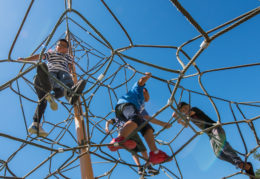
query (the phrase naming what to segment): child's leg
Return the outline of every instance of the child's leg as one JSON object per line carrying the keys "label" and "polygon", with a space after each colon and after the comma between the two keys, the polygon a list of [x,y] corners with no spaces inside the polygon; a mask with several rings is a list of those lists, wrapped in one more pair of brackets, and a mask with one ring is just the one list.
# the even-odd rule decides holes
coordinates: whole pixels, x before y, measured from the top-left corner
{"label": "child's leg", "polygon": [[[56,78],[66,85],[66,86],[71,89],[72,88],[74,84],[71,76],[69,73],[63,71],[59,71],[57,74]],[[54,81],[53,80],[54,87],[53,91],[55,92],[55,98],[60,98],[64,96],[64,94],[66,98],[69,102],[69,96],[71,96],[71,93],[65,89],[64,88]]]}
{"label": "child's leg", "polygon": [[147,129],[144,135],[144,137],[151,151],[157,151],[158,149],[156,146],[154,139],[153,130],[154,129],[149,128],[151,129]]}
{"label": "child's leg", "polygon": [[41,65],[40,63],[38,67],[37,65],[37,75],[36,75],[38,78],[38,82],[43,85],[41,85],[45,92],[50,92],[52,88],[48,72],[48,68],[46,64],[45,63],[41,63]]}
{"label": "child's leg", "polygon": [[39,76],[38,78],[37,74],[34,80],[34,87],[35,89],[39,100],[41,100],[38,104],[33,117],[34,122],[36,122],[40,123],[43,113],[44,114],[47,104],[47,102],[45,98],[43,97],[47,94],[46,93],[42,88],[42,86],[39,80]]}
{"label": "child's leg", "polygon": [[148,157],[147,150],[143,142],[138,133],[137,133],[133,135],[128,139],[135,141],[137,145],[136,146],[136,147],[133,151],[137,153],[138,152],[140,152],[146,161],[147,159],[148,161]]}
{"label": "child's leg", "polygon": [[144,152],[141,152],[142,155],[147,161],[149,157],[148,158],[148,154],[147,151],[143,151]]}
{"label": "child's leg", "polygon": [[140,161],[138,156],[133,154],[132,156],[134,161],[139,168],[140,166]]}
{"label": "child's leg", "polygon": [[[61,82],[65,84],[63,85],[67,85],[70,89],[73,84],[73,82],[70,76],[67,72],[60,71],[58,72],[51,72],[51,75]],[[53,79],[51,78],[50,80],[53,87],[54,95],[56,99],[60,98],[64,96],[64,87],[63,87],[59,84]],[[69,84],[69,85],[67,84],[68,82]]]}
{"label": "child's leg", "polygon": [[124,126],[122,130],[120,131],[119,136],[122,136],[126,138],[129,134],[131,134],[132,131],[137,128],[137,124],[135,122],[131,121],[127,121]]}
{"label": "child's leg", "polygon": [[236,166],[238,166],[238,164],[242,162],[241,158],[237,155],[236,151],[232,148],[226,140],[225,132],[223,128],[219,127],[212,129],[211,133],[210,134],[210,141],[214,152],[216,156],[220,159],[228,162]]}
{"label": "child's leg", "polygon": [[228,162],[234,165],[239,167],[239,164],[242,163],[243,163],[243,162],[239,156],[237,155],[236,151],[232,148],[228,142],[226,142],[223,148],[221,156],[219,158]]}
{"label": "child's leg", "polygon": [[67,86],[67,87],[72,88],[72,87],[74,84],[74,83],[70,74],[66,72],[60,71],[58,74],[58,79]]}
{"label": "child's leg", "polygon": [[[138,127],[138,123],[136,123],[140,120],[141,120],[139,116],[138,112],[133,105],[129,104],[131,105],[125,105],[122,110],[121,112],[123,116],[127,121],[121,131],[120,130],[119,136],[127,137],[132,131]],[[119,118],[120,120],[120,117]]]}
{"label": "child's leg", "polygon": [[[114,145],[108,147],[111,151],[115,151],[123,147],[116,145],[115,144],[123,141],[125,142],[120,144],[129,149],[134,149],[136,146],[136,142],[133,140],[127,139],[129,140],[124,141],[126,137],[136,128],[137,128],[137,124],[133,121],[131,120],[132,118],[132,116],[134,116],[138,114],[138,112],[134,107],[133,105],[129,105],[121,104],[116,107],[116,115],[118,119],[123,121],[125,122],[124,126],[120,131],[118,137],[114,139],[109,143]],[[120,112],[120,116],[119,114]]]}

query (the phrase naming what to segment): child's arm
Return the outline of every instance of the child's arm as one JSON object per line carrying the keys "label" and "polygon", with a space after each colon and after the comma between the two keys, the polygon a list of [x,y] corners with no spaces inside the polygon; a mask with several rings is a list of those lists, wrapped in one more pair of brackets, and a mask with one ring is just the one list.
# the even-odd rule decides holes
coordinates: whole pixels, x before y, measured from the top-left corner
{"label": "child's arm", "polygon": [[183,120],[181,117],[177,117],[179,116],[174,112],[172,115],[172,117],[177,118],[177,122],[182,125],[186,128],[188,127],[187,123],[184,121]]}
{"label": "child's arm", "polygon": [[192,116],[196,114],[196,112],[194,111],[190,111],[190,116]]}
{"label": "child's arm", "polygon": [[145,75],[146,76],[141,77],[138,82],[139,87],[140,86],[144,86],[145,84],[151,76],[151,73],[150,72],[146,72]]}
{"label": "child's arm", "polygon": [[[37,61],[38,60],[40,55],[38,54],[25,58],[19,58],[16,60],[21,61]],[[43,55],[42,58],[45,59],[45,55]]]}
{"label": "child's arm", "polygon": [[110,132],[109,129],[109,125],[113,123],[114,122],[110,119],[111,120],[106,121],[105,128],[106,133],[108,134]]}
{"label": "child's arm", "polygon": [[73,68],[72,64],[69,63],[68,66],[71,74],[73,74]]}
{"label": "child's arm", "polygon": [[164,122],[155,118],[150,119],[152,118],[148,115],[144,115],[144,117],[143,115],[144,119],[148,120],[151,119],[150,122],[155,124],[158,125],[159,125],[166,128],[167,129],[171,127],[172,127],[172,125],[166,122]]}

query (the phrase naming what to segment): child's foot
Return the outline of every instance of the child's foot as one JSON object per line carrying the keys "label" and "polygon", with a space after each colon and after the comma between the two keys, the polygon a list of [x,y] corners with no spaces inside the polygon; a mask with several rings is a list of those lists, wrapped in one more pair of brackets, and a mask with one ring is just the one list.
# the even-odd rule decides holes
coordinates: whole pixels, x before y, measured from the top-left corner
{"label": "child's foot", "polygon": [[54,99],[51,94],[48,93],[45,98],[49,103],[52,110],[56,111],[58,109],[58,105]]}
{"label": "child's foot", "polygon": [[149,174],[155,175],[159,174],[159,170],[158,170],[154,168],[153,168],[150,164],[147,168]]}
{"label": "child's foot", "polygon": [[139,167],[138,170],[138,175],[147,175],[147,174],[143,167]]}
{"label": "child's foot", "polygon": [[[113,145],[108,146],[109,150],[112,151],[117,151],[118,149],[122,149],[123,147],[118,144],[126,138],[123,137],[119,137],[112,139],[113,140],[109,143],[111,144],[115,144]],[[136,146],[136,142],[132,140],[126,140],[125,142],[120,145],[122,145],[126,148],[131,150],[132,148],[133,150]]]}
{"label": "child's foot", "polygon": [[149,162],[151,162],[153,165],[162,163],[167,162],[172,160],[172,158],[168,156],[165,152],[158,150],[158,152],[151,151],[150,153],[150,157]]}
{"label": "child's foot", "polygon": [[[39,131],[39,137],[45,137],[49,134],[43,130],[42,126],[37,123],[38,122],[33,122],[29,128],[28,131],[30,134],[38,134],[38,129]],[[39,125],[39,129],[38,127]]]}
{"label": "child's foot", "polygon": [[[81,94],[85,87],[86,83],[86,81],[84,80],[79,80],[76,85],[74,85],[71,89],[74,93],[79,94]],[[75,104],[75,103],[79,98],[79,96],[71,94],[70,96],[69,94],[69,103],[73,105]]]}

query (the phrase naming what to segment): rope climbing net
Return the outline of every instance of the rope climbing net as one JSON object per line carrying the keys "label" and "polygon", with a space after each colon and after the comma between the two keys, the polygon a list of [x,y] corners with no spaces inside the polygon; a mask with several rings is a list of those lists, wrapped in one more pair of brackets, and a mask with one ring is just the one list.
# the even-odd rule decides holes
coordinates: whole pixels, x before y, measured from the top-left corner
{"label": "rope climbing net", "polygon": [[[196,22],[186,9],[176,0],[170,0],[171,4],[177,8],[200,34],[179,46],[152,45],[136,44],[113,11],[104,0],[99,0],[117,24],[127,38],[130,45],[116,49],[94,25],[72,6],[71,1],[65,1],[65,10],[50,33],[32,53],[38,53],[42,54],[54,46],[53,39],[65,36],[69,38],[71,45],[71,52],[74,58],[77,78],[87,80],[86,88],[81,96],[82,118],[86,133],[84,140],[78,141],[75,132],[74,116],[73,107],[64,98],[58,99],[59,109],[53,118],[54,112],[52,111],[46,113],[42,121],[44,128],[49,132],[46,138],[36,137],[28,133],[28,127],[32,120],[33,111],[26,106],[36,106],[38,102],[33,84],[33,77],[38,63],[17,61],[11,57],[17,40],[21,34],[24,24],[28,19],[28,15],[33,8],[34,0],[32,0],[29,6],[10,49],[8,59],[0,60],[1,64],[6,63],[20,64],[16,76],[6,82],[0,84],[0,91],[3,93],[7,92],[18,97],[17,106],[20,106],[20,115],[19,120],[23,122],[24,136],[17,136],[6,134],[9,132],[1,132],[0,135],[4,142],[13,144],[12,150],[5,150],[3,143],[2,148],[8,156],[0,158],[0,176],[4,178],[26,178],[32,176],[39,176],[46,178],[73,178],[72,173],[80,168],[79,159],[87,153],[91,155],[95,178],[115,178],[119,167],[129,167],[130,171],[137,173],[137,167],[129,157],[129,151],[121,150],[113,153],[108,150],[107,146],[111,139],[118,135],[114,125],[109,134],[105,133],[105,122],[114,117],[115,105],[120,96],[124,94],[140,76],[144,75],[146,71],[161,71],[166,74],[163,78],[153,72],[149,83],[158,87],[157,91],[163,94],[164,104],[158,108],[152,117],[169,116],[162,120],[173,125],[174,131],[163,128],[156,130],[155,135],[156,143],[167,151],[173,158],[172,162],[159,165],[162,176],[170,178],[185,178],[185,173],[178,158],[181,152],[207,131],[195,128],[189,123],[189,128],[181,127],[172,116],[172,112],[178,112],[176,107],[179,102],[184,100],[188,103],[193,103],[193,99],[201,98],[208,101],[217,116],[217,122],[215,126],[232,127],[240,138],[244,152],[237,151],[245,161],[260,147],[260,142],[255,124],[260,119],[259,115],[249,115],[249,110],[259,110],[260,101],[246,102],[233,101],[212,95],[206,90],[207,79],[203,83],[202,78],[213,73],[218,73],[240,69],[258,67],[260,63],[239,65],[202,71],[196,63],[202,52],[206,51],[209,44],[217,38],[239,26],[260,13],[259,7],[237,17],[209,31],[204,31],[200,24]],[[136,58],[133,52],[143,50],[148,51],[169,51],[176,54],[175,60],[179,65],[181,69],[169,68],[170,64],[159,65],[149,62],[149,58]],[[182,81],[196,78],[201,90],[195,90],[181,85]],[[227,106],[232,119],[228,121],[222,119],[217,103]],[[194,50],[194,54],[190,55],[185,51],[185,47],[196,42],[203,40],[199,48]],[[224,178],[230,178],[244,173],[243,169],[235,173],[231,173]],[[23,156],[29,153],[34,157],[26,162]],[[22,169],[13,167],[15,163],[23,163]],[[57,34],[63,26],[67,32],[63,34]],[[247,145],[248,136],[255,145]],[[84,38],[77,35],[77,30],[84,34]],[[80,152],[83,147],[87,149],[85,153]],[[188,73],[191,68],[195,73]],[[96,172],[96,168],[102,168]],[[139,128],[132,133],[138,132]],[[78,29],[74,31],[70,29]]]}

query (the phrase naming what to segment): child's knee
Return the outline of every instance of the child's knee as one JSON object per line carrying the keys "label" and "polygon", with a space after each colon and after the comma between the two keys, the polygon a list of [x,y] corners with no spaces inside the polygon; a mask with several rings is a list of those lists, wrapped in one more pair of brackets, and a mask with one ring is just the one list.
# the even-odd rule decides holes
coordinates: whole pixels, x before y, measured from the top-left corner
{"label": "child's knee", "polygon": [[141,130],[140,130],[143,136],[148,135],[146,134],[150,135],[148,134],[153,134],[154,130],[150,124],[145,125]]}
{"label": "child's knee", "polygon": [[129,125],[130,125],[135,128],[139,127],[138,126],[138,124],[134,121],[130,120],[126,122],[124,126]]}
{"label": "child's knee", "polygon": [[55,98],[60,98],[64,96],[64,90],[63,90],[60,88],[55,88],[53,89],[55,96],[54,94]]}

